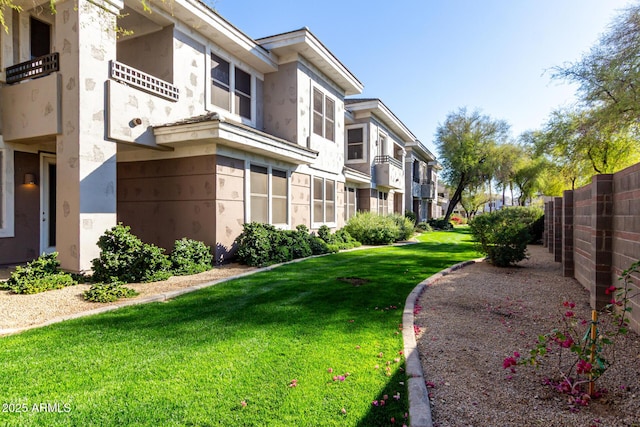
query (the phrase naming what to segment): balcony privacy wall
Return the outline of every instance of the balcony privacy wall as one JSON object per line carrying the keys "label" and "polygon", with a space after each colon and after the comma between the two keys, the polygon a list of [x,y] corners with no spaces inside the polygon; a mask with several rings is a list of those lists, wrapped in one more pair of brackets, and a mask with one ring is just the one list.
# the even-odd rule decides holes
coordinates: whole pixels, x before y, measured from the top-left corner
{"label": "balcony privacy wall", "polygon": [[[575,278],[590,292],[592,308],[600,309],[610,302],[612,296],[604,291],[611,285],[620,286],[618,278],[623,271],[640,258],[640,178],[640,163],[614,174],[600,175],[594,176],[591,184],[573,191],[565,191],[563,197],[557,197],[545,204],[545,231],[544,242],[557,261],[562,262],[565,276]],[[640,333],[640,301],[638,296],[631,300],[631,327]],[[634,281],[632,294],[637,294],[640,290],[640,275]]]}

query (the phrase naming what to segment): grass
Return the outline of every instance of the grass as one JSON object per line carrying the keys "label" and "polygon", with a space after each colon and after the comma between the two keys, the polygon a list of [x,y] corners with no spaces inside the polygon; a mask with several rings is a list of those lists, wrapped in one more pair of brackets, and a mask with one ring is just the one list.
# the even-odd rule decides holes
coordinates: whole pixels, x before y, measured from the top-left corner
{"label": "grass", "polygon": [[[230,426],[366,426],[389,425],[392,416],[400,426],[408,406],[402,355],[402,337],[399,330],[405,298],[418,282],[448,266],[477,256],[464,229],[453,232],[436,232],[423,235],[419,244],[354,251],[306,260],[218,285],[168,302],[135,306],[59,324],[0,339],[2,367],[0,425],[7,426],[118,426],[122,425],[205,426],[219,425]],[[372,406],[372,400],[385,400],[385,406]],[[332,376],[348,374],[343,381],[334,381]],[[400,393],[399,401],[391,396]]]}

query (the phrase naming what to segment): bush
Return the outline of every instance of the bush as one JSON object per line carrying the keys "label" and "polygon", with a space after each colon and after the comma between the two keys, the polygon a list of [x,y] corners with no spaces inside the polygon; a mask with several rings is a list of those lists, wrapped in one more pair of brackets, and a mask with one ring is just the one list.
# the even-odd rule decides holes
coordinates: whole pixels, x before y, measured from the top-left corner
{"label": "bush", "polygon": [[467,219],[459,215],[455,214],[452,214],[450,218],[450,222],[456,225],[468,224],[467,223]]}
{"label": "bush", "polygon": [[57,258],[57,251],[49,254],[43,254],[38,258],[28,263],[24,267],[18,266],[4,285],[5,288],[16,294],[33,294],[53,289],[58,289],[77,284],[70,274],[60,271],[60,264]]}
{"label": "bush", "polygon": [[405,217],[406,217],[410,220],[411,220],[414,225],[417,224],[417,216],[415,212],[407,210],[406,212],[405,210]]}
{"label": "bush", "polygon": [[110,282],[117,281],[126,283],[141,282],[148,282],[166,279],[171,276],[171,262],[164,253],[164,249],[148,244],[143,243],[139,238],[130,232],[130,227],[120,224],[107,231],[99,238],[97,246],[101,249],[99,258],[92,260],[94,282]]}
{"label": "bush", "polygon": [[497,266],[504,267],[514,264],[526,258],[526,248],[531,239],[530,227],[541,214],[538,209],[514,207],[480,215],[474,218],[470,223],[471,232],[478,245],[478,249],[487,256],[489,262]]}
{"label": "bush", "polygon": [[411,238],[415,230],[414,226],[415,222],[405,216],[395,214],[390,216],[394,221],[398,229],[398,232],[396,236],[395,241],[405,241]]}
{"label": "bush", "polygon": [[431,226],[426,222],[421,222],[416,225],[416,230],[420,232],[432,232],[433,230]]}
{"label": "bush", "polygon": [[212,257],[210,248],[202,242],[185,238],[175,241],[173,249],[170,255],[170,259],[172,266],[172,272],[176,275],[186,275],[195,274],[212,269]]}
{"label": "bush", "polygon": [[360,212],[351,218],[345,227],[346,231],[356,240],[363,244],[374,245],[379,245],[390,244],[398,240],[402,233],[396,222],[392,216],[384,216],[369,212]]}
{"label": "bush", "polygon": [[349,249],[360,246],[362,244],[352,237],[346,229],[341,229],[332,234],[328,226],[322,225],[318,230],[318,236],[331,248],[330,252],[336,252],[342,249]]}
{"label": "bush", "polygon": [[447,221],[443,218],[438,219],[434,219],[432,218],[427,221],[428,225],[434,230],[452,230],[454,226],[450,223],[452,222]]}
{"label": "bush", "polygon": [[544,223],[545,217],[543,213],[542,215],[535,220],[530,226],[530,230],[531,238],[529,243],[534,244],[539,244],[542,242],[544,230]]}
{"label": "bush", "polygon": [[100,283],[92,285],[90,289],[84,292],[83,296],[85,300],[93,302],[99,302],[103,303],[116,301],[121,298],[129,298],[138,295],[138,292],[130,288],[125,287],[122,282],[114,282],[110,283]]}

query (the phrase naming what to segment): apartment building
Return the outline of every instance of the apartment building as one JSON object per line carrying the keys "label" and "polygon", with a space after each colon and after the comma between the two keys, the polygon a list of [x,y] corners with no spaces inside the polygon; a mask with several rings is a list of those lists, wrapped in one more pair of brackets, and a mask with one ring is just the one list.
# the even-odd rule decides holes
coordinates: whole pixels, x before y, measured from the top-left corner
{"label": "apartment building", "polygon": [[[99,252],[96,243],[105,230],[121,221],[143,240],[170,249],[174,240],[184,237],[200,240],[214,248],[216,261],[223,262],[234,252],[233,243],[247,221],[267,222],[283,228],[294,228],[301,223],[313,230],[324,224],[339,229],[356,209],[404,212],[404,144],[415,138],[379,100],[350,101],[346,97],[361,94],[363,85],[308,28],[254,40],[198,0],[178,0],[153,3],[147,12],[139,0],[56,1],[56,14],[49,13],[48,2],[38,5],[25,1],[21,12],[6,12],[7,32],[0,32],[0,54],[4,83],[0,89],[0,264],[21,263],[56,249],[64,269],[85,272]],[[360,129],[367,145],[366,165],[354,156],[356,133],[347,134],[346,129]]]}

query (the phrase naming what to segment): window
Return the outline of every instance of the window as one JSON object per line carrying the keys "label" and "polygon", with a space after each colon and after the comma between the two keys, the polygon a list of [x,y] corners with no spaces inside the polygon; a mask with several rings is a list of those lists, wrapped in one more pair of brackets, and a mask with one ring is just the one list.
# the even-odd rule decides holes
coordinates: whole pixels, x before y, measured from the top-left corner
{"label": "window", "polygon": [[358,128],[352,128],[347,130],[347,160],[364,160],[364,130],[363,126]]}
{"label": "window", "polygon": [[242,117],[251,120],[251,75],[238,68],[235,68],[235,112]]}
{"label": "window", "polygon": [[380,134],[379,136],[378,143],[378,156],[384,156],[388,154],[387,149],[387,139],[385,135]]}
{"label": "window", "polygon": [[211,102],[215,105],[229,111],[230,109],[230,63],[213,54],[211,54],[212,97]]}
{"label": "window", "polygon": [[287,224],[288,220],[288,189],[287,172],[273,169],[269,174],[269,169],[261,166],[250,165],[250,202],[251,206],[250,217],[250,221],[257,222],[275,224]]}
{"label": "window", "polygon": [[287,224],[287,175],[286,171],[272,170],[272,223],[277,224]]}
{"label": "window", "polygon": [[313,132],[316,134],[333,141],[335,138],[335,101],[324,95],[320,90],[313,88]]}
{"label": "window", "polygon": [[250,192],[251,196],[250,200],[251,206],[251,221],[254,222],[269,223],[268,218],[268,172],[267,168],[253,165],[250,168]]}
{"label": "window", "polygon": [[382,215],[386,215],[389,213],[388,206],[388,193],[386,192],[378,192],[378,214]]}
{"label": "window", "polygon": [[313,184],[313,206],[314,222],[318,223],[335,222],[335,181],[318,177],[314,177]]}
{"label": "window", "polygon": [[355,215],[356,211],[356,189],[352,187],[345,187],[345,222]]}
{"label": "window", "polygon": [[51,26],[48,24],[32,17],[30,17],[30,39],[31,59],[47,55],[51,53]]}

